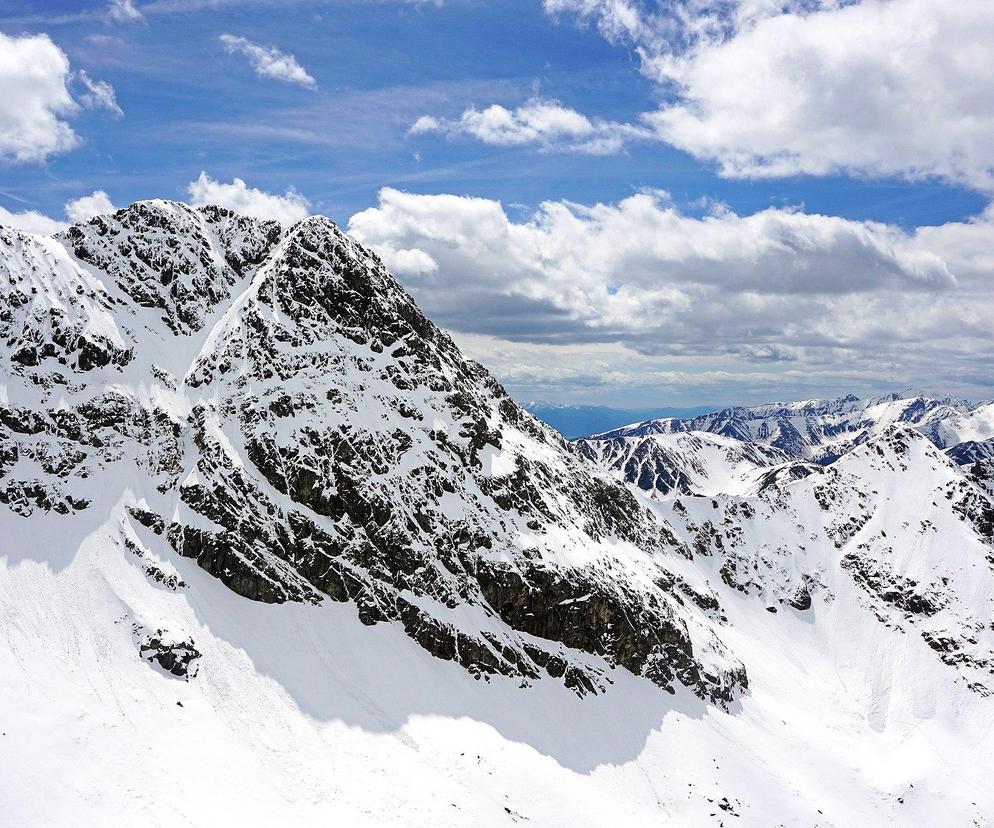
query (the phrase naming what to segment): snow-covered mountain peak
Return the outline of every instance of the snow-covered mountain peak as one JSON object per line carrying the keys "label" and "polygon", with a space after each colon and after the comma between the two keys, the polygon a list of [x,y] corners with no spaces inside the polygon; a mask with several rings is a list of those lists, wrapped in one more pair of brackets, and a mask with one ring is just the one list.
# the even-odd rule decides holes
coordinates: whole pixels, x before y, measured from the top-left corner
{"label": "snow-covered mountain peak", "polygon": [[604,467],[622,474],[624,478],[654,498],[677,496],[681,494],[707,495],[756,493],[776,479],[796,479],[811,472],[807,464],[799,462],[782,450],[757,443],[748,443],[723,435],[700,431],[660,432],[643,435],[580,439],[577,444],[583,454]]}
{"label": "snow-covered mountain peak", "polygon": [[279,223],[248,218],[218,207],[193,208],[178,202],[155,200],[136,203],[111,215],[102,215],[73,226],[57,236],[80,263],[103,273],[138,306],[160,310],[162,321],[175,333],[190,333],[202,328],[212,309],[231,296],[232,287],[262,261],[283,235]]}
{"label": "snow-covered mountain peak", "polygon": [[910,668],[900,662],[911,658],[918,674],[939,672],[929,682],[955,682],[964,691],[986,697],[994,693],[994,631],[988,620],[994,595],[994,504],[983,483],[954,462],[913,427],[896,422],[825,469],[797,481],[776,481],[752,497],[691,498],[685,496],[653,503],[700,556],[712,559],[715,576],[732,588],[763,602],[774,612],[781,607],[834,619],[822,634],[842,637],[829,646],[843,648],[845,635],[861,636],[862,612],[887,629],[913,635],[920,642],[907,654],[892,640],[875,644],[880,664],[863,668],[901,674]]}
{"label": "snow-covered mountain peak", "polygon": [[[747,682],[743,668],[720,640],[720,625],[711,612],[686,602],[665,561],[688,554],[666,526],[624,488],[578,456],[561,437],[518,407],[482,367],[464,359],[452,339],[429,321],[378,259],[323,216],[306,219],[287,229],[220,210],[152,200],[79,225],[45,244],[16,237],[32,259],[5,258],[14,285],[28,278],[20,270],[65,270],[40,277],[37,290],[65,302],[70,335],[52,334],[45,315],[11,319],[10,335],[39,341],[40,355],[28,371],[16,360],[4,363],[10,406],[2,411],[4,458],[0,497],[17,521],[47,520],[52,514],[101,526],[107,543],[133,548],[139,560],[190,558],[242,596],[271,603],[347,601],[364,623],[396,622],[422,647],[481,676],[506,675],[528,682],[549,674],[581,694],[608,689],[607,665],[621,665],[670,689],[682,684],[715,703],[729,703]],[[75,353],[96,319],[106,321],[100,361],[66,358],[48,339]],[[27,392],[40,379],[64,393],[40,398]]]}
{"label": "snow-covered mountain peak", "polygon": [[[0,705],[4,718],[0,797],[16,822],[69,823],[83,813],[116,823],[213,821],[395,823],[676,824],[966,824],[993,808],[987,734],[994,678],[994,482],[985,451],[989,408],[948,401],[806,401],[667,420],[571,444],[517,405],[494,378],[426,317],[376,256],[321,216],[285,228],[220,210],[152,200],[76,226],[54,240],[0,230],[0,536]],[[959,433],[974,441],[957,454],[939,447]]]}

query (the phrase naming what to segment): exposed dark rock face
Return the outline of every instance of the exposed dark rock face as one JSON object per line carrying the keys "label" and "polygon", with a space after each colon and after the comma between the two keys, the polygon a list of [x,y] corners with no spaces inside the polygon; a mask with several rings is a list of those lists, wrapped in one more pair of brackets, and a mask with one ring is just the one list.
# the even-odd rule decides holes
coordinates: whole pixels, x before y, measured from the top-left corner
{"label": "exposed dark rock face", "polygon": [[608,467],[619,469],[626,479],[645,491],[666,494],[673,492],[688,494],[694,493],[693,484],[679,461],[666,455],[651,438],[646,438],[631,446],[622,437],[607,441],[585,439],[577,442],[578,447],[585,456]]}
{"label": "exposed dark rock face", "polygon": [[844,556],[841,561],[841,566],[851,572],[856,583],[870,594],[908,614],[914,615],[931,616],[938,612],[948,600],[935,586],[920,585],[917,581],[883,569],[874,563],[873,559],[856,553],[851,553]]}
{"label": "exposed dark rock face", "polygon": [[656,497],[673,494],[703,494],[710,474],[717,472],[719,476],[731,469],[759,470],[768,468],[767,479],[757,481],[756,486],[760,488],[781,477],[795,479],[810,473],[805,464],[793,462],[791,455],[779,449],[759,444],[728,440],[720,441],[701,434],[678,433],[661,435],[653,434],[604,438],[592,437],[575,441],[583,455],[604,467],[622,475],[624,479]]}
{"label": "exposed dark rock face", "polygon": [[763,474],[756,486],[757,493],[761,493],[770,487],[799,480],[821,471],[820,467],[809,463],[799,462],[794,462],[773,468]]}
{"label": "exposed dark rock face", "polygon": [[196,648],[192,640],[174,641],[161,629],[148,633],[143,626],[136,623],[133,627],[133,634],[136,639],[141,658],[156,664],[163,670],[178,678],[189,680],[196,676],[199,667],[198,662],[202,655]]}
{"label": "exposed dark rock face", "polygon": [[230,297],[231,287],[247,270],[261,262],[280,238],[282,231],[277,222],[259,222],[216,207],[193,211],[183,205],[159,202],[136,204],[111,216],[97,216],[85,224],[72,227],[63,236],[64,243],[79,260],[105,273],[139,306],[161,310],[163,320],[175,333],[199,331],[213,306]]}
{"label": "exposed dark rock face", "polygon": [[994,438],[981,441],[967,440],[947,449],[946,454],[955,462],[960,465],[969,465],[994,459]]}
{"label": "exposed dark rock face", "polygon": [[800,586],[793,597],[787,603],[792,607],[800,611],[805,611],[810,609],[812,605],[812,598],[807,586]]}
{"label": "exposed dark rock face", "polygon": [[[133,359],[133,350],[119,334],[113,321],[114,302],[97,281],[79,274],[69,265],[61,268],[51,266],[52,247],[58,243],[50,240],[29,242],[23,235],[4,227],[0,227],[0,317],[0,339],[5,345],[7,370],[45,384],[52,383],[68,385],[70,376],[109,365],[125,366]],[[48,377],[34,370],[42,366],[55,368]],[[25,273],[31,273],[33,278],[24,278]]]}
{"label": "exposed dark rock face", "polygon": [[994,458],[983,460],[979,460],[969,465],[968,470],[968,478],[975,483],[990,495],[994,496]]}
{"label": "exposed dark rock face", "polygon": [[[169,590],[186,586],[155,561],[172,553],[191,558],[241,596],[268,603],[350,601],[364,623],[396,622],[426,650],[482,676],[501,674],[529,681],[547,673],[583,694],[607,688],[604,661],[646,676],[668,690],[681,682],[705,699],[726,703],[747,683],[743,667],[721,645],[718,599],[683,584],[666,563],[692,554],[662,520],[551,430],[516,405],[482,367],[465,359],[451,339],[428,320],[377,259],[324,218],[311,218],[287,229],[215,208],[193,209],[170,202],[146,202],[71,228],[57,245],[14,234],[2,237],[9,294],[20,311],[0,319],[12,356],[3,370],[22,386],[36,388],[36,404],[0,408],[0,500],[23,514],[107,509],[120,516],[122,544],[151,581]],[[186,657],[149,643],[159,664],[170,671]]]}

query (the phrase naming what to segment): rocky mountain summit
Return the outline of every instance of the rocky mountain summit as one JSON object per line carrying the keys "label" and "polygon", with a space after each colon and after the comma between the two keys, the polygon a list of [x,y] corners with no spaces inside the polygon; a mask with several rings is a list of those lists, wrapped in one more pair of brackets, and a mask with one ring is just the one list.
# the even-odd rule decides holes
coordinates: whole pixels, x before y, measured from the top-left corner
{"label": "rocky mountain summit", "polygon": [[745,671],[720,642],[715,597],[673,577],[665,560],[690,554],[665,525],[621,485],[582,460],[567,442],[516,405],[484,368],[463,358],[453,341],[426,318],[375,256],[321,217],[285,229],[213,208],[195,210],[178,203],[145,202],[72,228],[53,241],[2,231],[6,395],[0,413],[0,501],[27,522],[39,515],[114,512],[122,539],[142,562],[187,556],[242,596],[267,603],[348,601],[365,624],[394,620],[434,656],[457,661],[476,675],[502,674],[530,681],[549,673],[581,693],[603,691],[611,679],[582,652],[645,675],[667,689],[680,682],[709,700],[727,704],[746,684]]}
{"label": "rocky mountain summit", "polygon": [[979,824],[994,810],[988,736],[994,712],[994,456],[990,406],[921,398],[790,403],[638,424],[572,443],[517,405],[492,376],[431,322],[375,256],[322,216],[285,227],[216,208],[149,200],[43,238],[0,227],[0,699],[0,795],[14,824],[64,824],[86,812],[109,824],[181,824],[345,821],[349,824],[686,824],[723,825]]}

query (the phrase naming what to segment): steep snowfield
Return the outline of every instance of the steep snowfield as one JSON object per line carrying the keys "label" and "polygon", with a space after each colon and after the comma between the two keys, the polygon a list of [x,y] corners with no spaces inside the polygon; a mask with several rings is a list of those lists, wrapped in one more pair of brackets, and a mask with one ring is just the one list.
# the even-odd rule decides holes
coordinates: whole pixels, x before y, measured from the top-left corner
{"label": "steep snowfield", "polygon": [[[652,438],[651,488],[617,482],[645,437],[618,437],[613,472],[599,468],[521,409],[424,316],[377,260],[325,219],[309,219],[291,228],[169,202],[146,202],[75,227],[54,242],[0,229],[0,771],[2,820],[12,825],[530,824],[543,825],[989,825],[994,810],[989,739],[994,720],[994,517],[987,466],[961,466],[918,433],[922,421],[896,415],[823,470],[793,481],[791,451],[724,435],[683,433]],[[983,441],[982,418],[949,402],[941,422]],[[685,484],[664,492],[659,469],[677,456]]]}

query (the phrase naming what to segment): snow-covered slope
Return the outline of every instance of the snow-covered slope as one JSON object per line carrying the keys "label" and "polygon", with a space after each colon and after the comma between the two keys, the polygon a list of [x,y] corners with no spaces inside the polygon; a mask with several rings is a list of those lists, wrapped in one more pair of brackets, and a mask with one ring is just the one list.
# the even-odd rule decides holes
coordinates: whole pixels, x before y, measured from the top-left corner
{"label": "snow-covered slope", "polygon": [[942,449],[968,440],[981,441],[994,437],[994,402],[974,404],[952,398],[910,397],[894,394],[862,401],[853,395],[834,400],[812,400],[788,403],[776,403],[750,408],[735,407],[685,420],[670,418],[644,421],[595,435],[589,439],[607,439],[695,431],[702,431],[778,448],[792,456],[823,464],[832,462],[841,455],[887,429],[893,423],[908,423]]}
{"label": "snow-covered slope", "polygon": [[54,242],[0,228],[0,748],[0,796],[6,821],[18,825],[404,824],[675,825],[985,825],[994,808],[987,734],[994,723],[991,614],[994,514],[983,461],[962,467],[906,425],[890,425],[823,471],[795,481],[782,450],[697,434],[671,435],[672,449],[711,459],[691,484],[656,499],[596,464],[528,414],[424,316],[374,256],[320,217],[288,227],[168,202],[146,202],[72,228]]}
{"label": "snow-covered slope", "polygon": [[[814,595],[838,591],[840,578],[864,591],[864,601],[882,622],[901,630],[918,632],[937,652],[958,654],[950,660],[963,673],[957,677],[985,695],[994,693],[994,628],[989,624],[994,558],[994,507],[976,481],[912,428],[898,424],[844,457],[821,474],[786,486],[770,486],[755,498],[683,499],[654,506],[677,526],[698,552],[720,556],[719,576],[729,586],[760,597],[768,605],[810,606]],[[936,645],[940,637],[948,649]]]}

